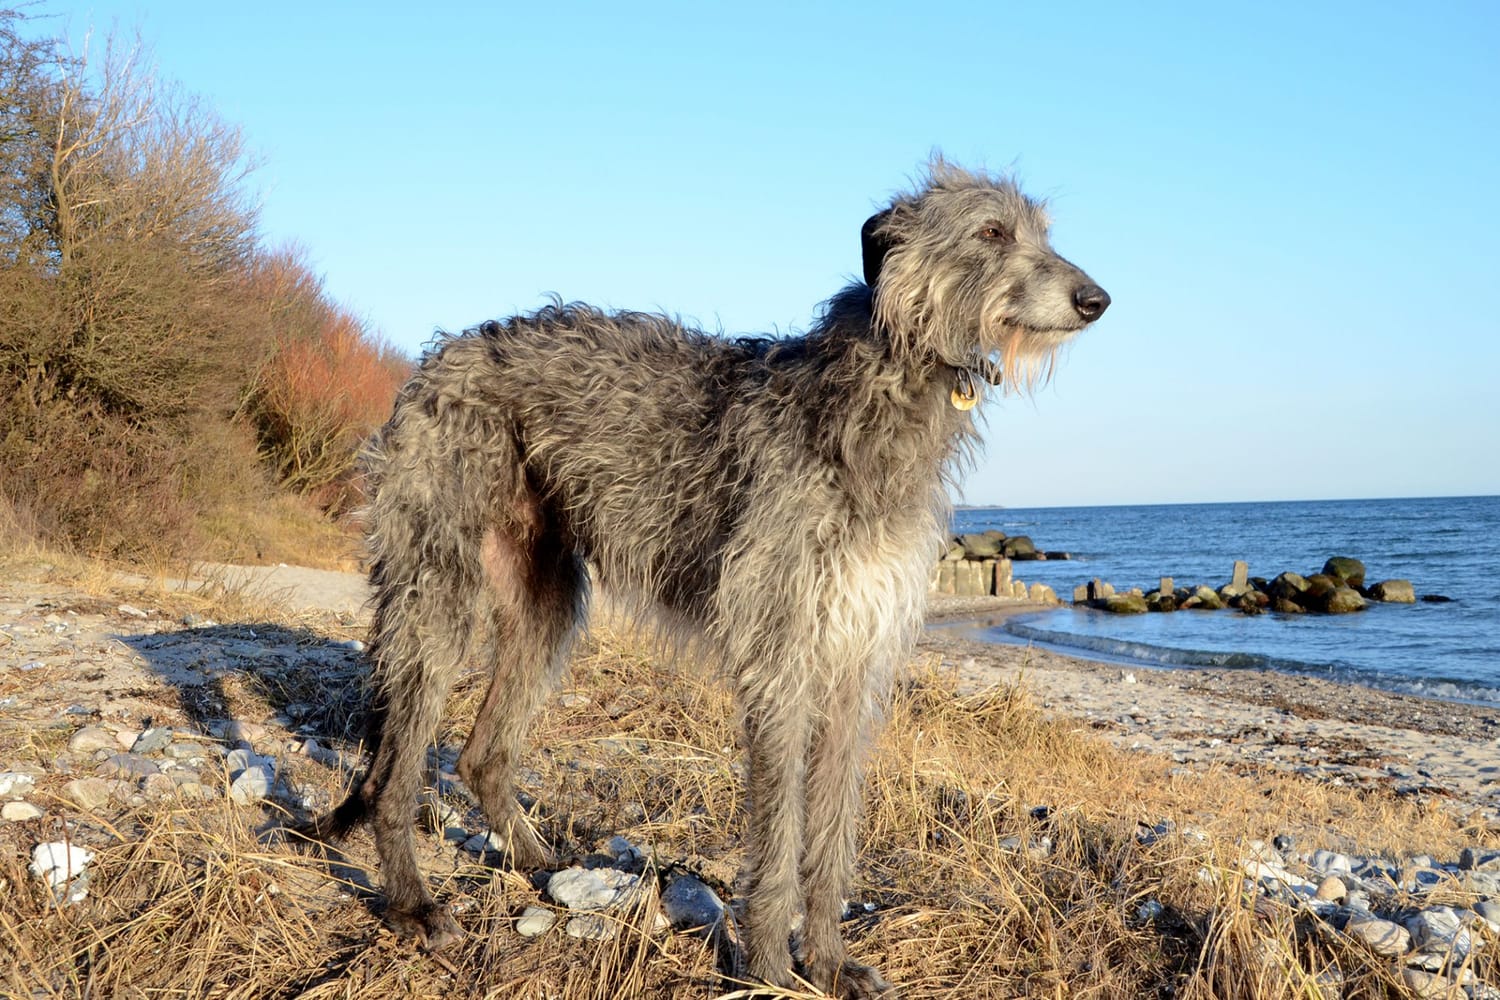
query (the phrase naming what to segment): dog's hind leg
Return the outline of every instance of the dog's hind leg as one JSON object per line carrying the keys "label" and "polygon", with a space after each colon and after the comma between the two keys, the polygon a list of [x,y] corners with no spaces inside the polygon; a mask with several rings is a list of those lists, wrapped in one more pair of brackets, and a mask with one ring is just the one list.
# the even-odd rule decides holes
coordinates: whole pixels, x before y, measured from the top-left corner
{"label": "dog's hind leg", "polygon": [[529,720],[555,684],[565,664],[569,646],[582,621],[587,595],[587,575],[580,559],[555,530],[544,529],[538,532],[489,532],[484,545],[486,566],[496,598],[485,656],[494,673],[458,765],[459,773],[478,797],[492,830],[504,841],[505,861],[516,868],[538,868],[548,863],[549,853],[519,808],[513,792],[514,775]]}
{"label": "dog's hind leg", "polygon": [[482,591],[476,574],[451,563],[425,568],[408,583],[387,582],[380,592],[370,651],[380,685],[371,736],[376,749],[367,775],[354,792],[366,807],[373,826],[388,905],[386,918],[397,930],[418,935],[430,950],[440,950],[463,935],[446,908],[436,903],[427,890],[415,857],[413,834],[415,803],[420,788],[426,751],[440,721],[447,695],[470,650],[475,605]]}

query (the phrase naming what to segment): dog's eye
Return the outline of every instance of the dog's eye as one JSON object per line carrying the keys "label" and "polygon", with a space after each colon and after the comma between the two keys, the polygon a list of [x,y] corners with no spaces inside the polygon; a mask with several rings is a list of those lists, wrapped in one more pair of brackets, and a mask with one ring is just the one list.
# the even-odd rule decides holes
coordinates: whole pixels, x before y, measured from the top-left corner
{"label": "dog's eye", "polygon": [[990,223],[982,227],[976,235],[983,240],[1005,244],[1014,242],[1014,235],[999,223]]}

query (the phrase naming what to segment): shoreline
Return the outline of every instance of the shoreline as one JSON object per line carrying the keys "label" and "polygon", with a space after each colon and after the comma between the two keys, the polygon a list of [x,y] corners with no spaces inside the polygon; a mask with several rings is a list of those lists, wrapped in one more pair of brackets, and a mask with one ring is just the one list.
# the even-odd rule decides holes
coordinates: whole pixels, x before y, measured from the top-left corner
{"label": "shoreline", "polygon": [[1050,609],[1027,602],[994,598],[940,599],[932,603],[917,652],[938,656],[943,668],[957,670],[962,690],[1013,682],[1028,690],[1046,712],[1078,718],[1118,747],[1158,753],[1183,766],[1268,767],[1295,772],[1316,779],[1440,801],[1463,812],[1478,811],[1487,823],[1500,823],[1500,709],[1385,691],[1360,684],[1257,669],[1125,666],[1020,643],[995,643],[974,637],[974,630],[1012,617]]}

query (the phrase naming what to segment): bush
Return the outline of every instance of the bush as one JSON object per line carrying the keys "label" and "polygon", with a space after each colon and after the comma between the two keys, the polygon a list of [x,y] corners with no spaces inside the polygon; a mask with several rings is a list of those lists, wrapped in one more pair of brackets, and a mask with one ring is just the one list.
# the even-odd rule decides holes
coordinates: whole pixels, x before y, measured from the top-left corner
{"label": "bush", "polygon": [[318,283],[292,253],[270,260],[260,286],[282,289],[276,310],[280,341],[254,387],[251,409],[265,457],[281,483],[338,514],[359,504],[359,489],[356,459],[363,441],[388,418],[398,389],[412,372],[411,361],[369,335],[358,318],[330,304]]}
{"label": "bush", "polygon": [[355,503],[354,457],[362,437],[382,421],[410,364],[369,336],[361,322],[329,302],[318,279],[291,252],[268,253],[259,245],[242,136],[204,106],[144,73],[141,49],[107,46],[101,61],[57,55],[52,45],[23,39],[20,14],[0,10],[0,468],[0,501],[45,537],[85,553],[115,556],[174,555],[200,545],[248,503],[268,501],[272,479],[337,511]]}

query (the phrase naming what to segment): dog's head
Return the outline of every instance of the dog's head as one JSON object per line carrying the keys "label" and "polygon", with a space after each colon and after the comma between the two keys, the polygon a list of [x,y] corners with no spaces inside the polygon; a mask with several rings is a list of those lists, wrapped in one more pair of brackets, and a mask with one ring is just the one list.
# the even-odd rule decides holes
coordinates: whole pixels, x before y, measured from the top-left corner
{"label": "dog's head", "polygon": [[1049,242],[1049,220],[1042,205],[1021,192],[1011,179],[970,172],[936,159],[916,192],[897,197],[890,207],[870,218],[861,230],[865,280],[872,290],[876,322],[901,350],[923,353],[955,367],[975,367],[988,359],[1006,385],[1030,385],[1047,376],[1059,347],[1103,314],[1110,303],[1109,295],[1080,269],[1054,252]]}

